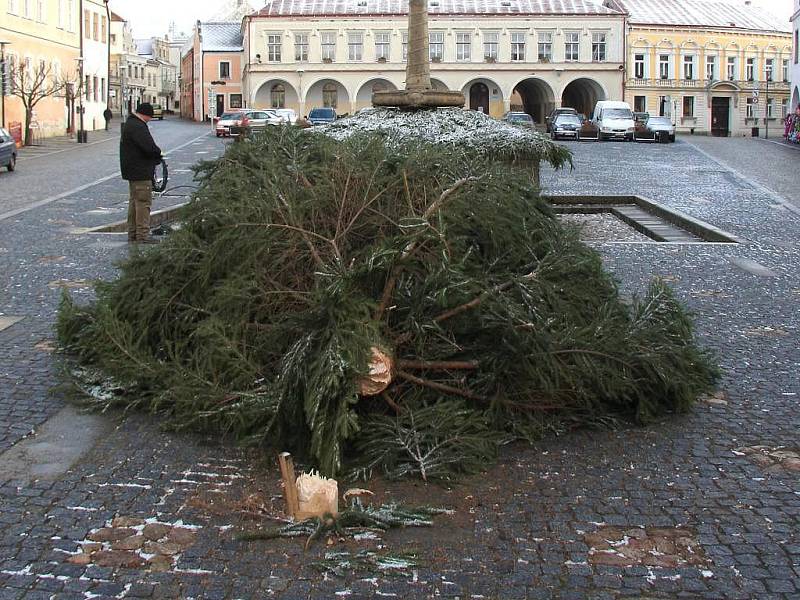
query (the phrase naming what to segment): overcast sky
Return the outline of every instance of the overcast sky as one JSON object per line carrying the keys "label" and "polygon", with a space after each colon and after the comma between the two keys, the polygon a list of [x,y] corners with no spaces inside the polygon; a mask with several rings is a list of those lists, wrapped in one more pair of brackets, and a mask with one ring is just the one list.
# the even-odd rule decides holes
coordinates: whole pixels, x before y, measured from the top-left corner
{"label": "overcast sky", "polygon": [[[170,23],[174,21],[178,32],[190,33],[194,22],[198,19],[207,19],[219,11],[221,6],[227,4],[227,0],[110,0],[110,6],[116,13],[130,21],[134,31],[134,36],[138,38],[161,36],[168,32]],[[784,17],[788,20],[792,13],[792,0],[756,0],[754,1],[780,17]],[[259,9],[267,0],[252,0],[251,5]],[[739,0],[726,0],[732,3]]]}

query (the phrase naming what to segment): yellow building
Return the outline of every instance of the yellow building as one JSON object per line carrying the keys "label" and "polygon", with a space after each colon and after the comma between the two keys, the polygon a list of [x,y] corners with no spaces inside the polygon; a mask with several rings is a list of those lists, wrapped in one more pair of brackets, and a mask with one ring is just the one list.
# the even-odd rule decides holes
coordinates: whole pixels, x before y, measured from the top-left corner
{"label": "yellow building", "polygon": [[776,134],[783,129],[782,120],[788,110],[790,66],[792,55],[792,37],[790,25],[743,1],[739,4],[693,0],[606,0],[605,5],[628,13],[627,53],[625,98],[636,111],[672,117],[679,132],[723,136],[765,135],[766,125]]}
{"label": "yellow building", "polygon": [[[77,59],[79,55],[79,21],[80,17],[79,0],[6,0],[0,7],[0,42],[3,42],[6,65],[9,70],[27,69],[32,73],[43,70],[53,77],[77,82]],[[33,132],[36,137],[65,134],[71,124],[71,101],[68,90],[44,99],[35,106],[32,120]],[[18,126],[23,127],[25,113],[20,99],[13,95],[6,95],[3,99],[4,114],[0,115],[4,126],[16,131]]]}

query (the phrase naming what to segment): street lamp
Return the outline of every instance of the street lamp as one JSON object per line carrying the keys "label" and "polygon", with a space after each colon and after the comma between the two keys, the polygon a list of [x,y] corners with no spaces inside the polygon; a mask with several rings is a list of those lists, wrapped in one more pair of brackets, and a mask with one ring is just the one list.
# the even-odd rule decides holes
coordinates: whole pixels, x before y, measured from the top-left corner
{"label": "street lamp", "polygon": [[209,91],[208,102],[209,104],[208,109],[209,117],[211,122],[212,132],[216,132],[216,125],[214,121],[214,117],[219,115],[216,115],[215,95],[216,89],[215,91],[214,86],[225,86],[226,82],[223,80],[214,80],[210,82]]}
{"label": "street lamp", "polygon": [[84,129],[84,106],[83,101],[86,91],[84,77],[84,58],[79,56],[76,60],[78,64],[79,76],[79,116],[79,127],[77,135],[77,143],[86,143],[87,141],[86,131]]}
{"label": "street lamp", "polygon": [[[5,82],[7,76],[10,78],[11,74],[6,73],[7,66],[5,60],[4,50],[6,45],[10,45],[10,42],[0,40],[0,72]],[[5,128],[5,93],[6,91],[3,85],[3,89],[0,89],[0,127]]]}

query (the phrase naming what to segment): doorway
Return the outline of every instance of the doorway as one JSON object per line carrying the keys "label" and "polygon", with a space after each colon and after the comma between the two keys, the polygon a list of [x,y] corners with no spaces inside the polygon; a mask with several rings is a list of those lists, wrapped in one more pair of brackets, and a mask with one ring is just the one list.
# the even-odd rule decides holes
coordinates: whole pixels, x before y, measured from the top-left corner
{"label": "doorway", "polygon": [[472,85],[470,89],[470,110],[480,111],[488,115],[489,113],[489,91],[488,86],[481,82],[477,82]]}
{"label": "doorway", "polygon": [[712,97],[712,101],[711,130],[712,136],[719,137],[729,137],[730,104],[730,98],[726,97]]}
{"label": "doorway", "polygon": [[217,94],[216,97],[216,111],[215,116],[220,117],[225,112],[224,107],[225,103],[224,101],[225,99],[224,94]]}

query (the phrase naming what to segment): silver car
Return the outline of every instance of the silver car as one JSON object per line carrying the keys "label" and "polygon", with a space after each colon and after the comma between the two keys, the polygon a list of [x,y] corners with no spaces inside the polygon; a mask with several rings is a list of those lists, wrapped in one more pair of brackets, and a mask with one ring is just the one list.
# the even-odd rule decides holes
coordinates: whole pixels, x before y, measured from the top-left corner
{"label": "silver car", "polygon": [[674,142],[676,133],[675,126],[669,117],[651,116],[643,122],[637,122],[634,135],[634,141],[651,141],[667,143]]}
{"label": "silver car", "polygon": [[14,140],[10,133],[5,129],[0,129],[0,167],[6,167],[10,171],[14,171],[16,167],[17,151],[16,145]]}
{"label": "silver car", "polygon": [[240,113],[237,121],[229,127],[230,136],[234,137],[240,135],[244,129],[250,132],[256,132],[264,130],[268,126],[285,124],[284,119],[269,109],[258,110],[254,109],[252,110],[245,110]]}

